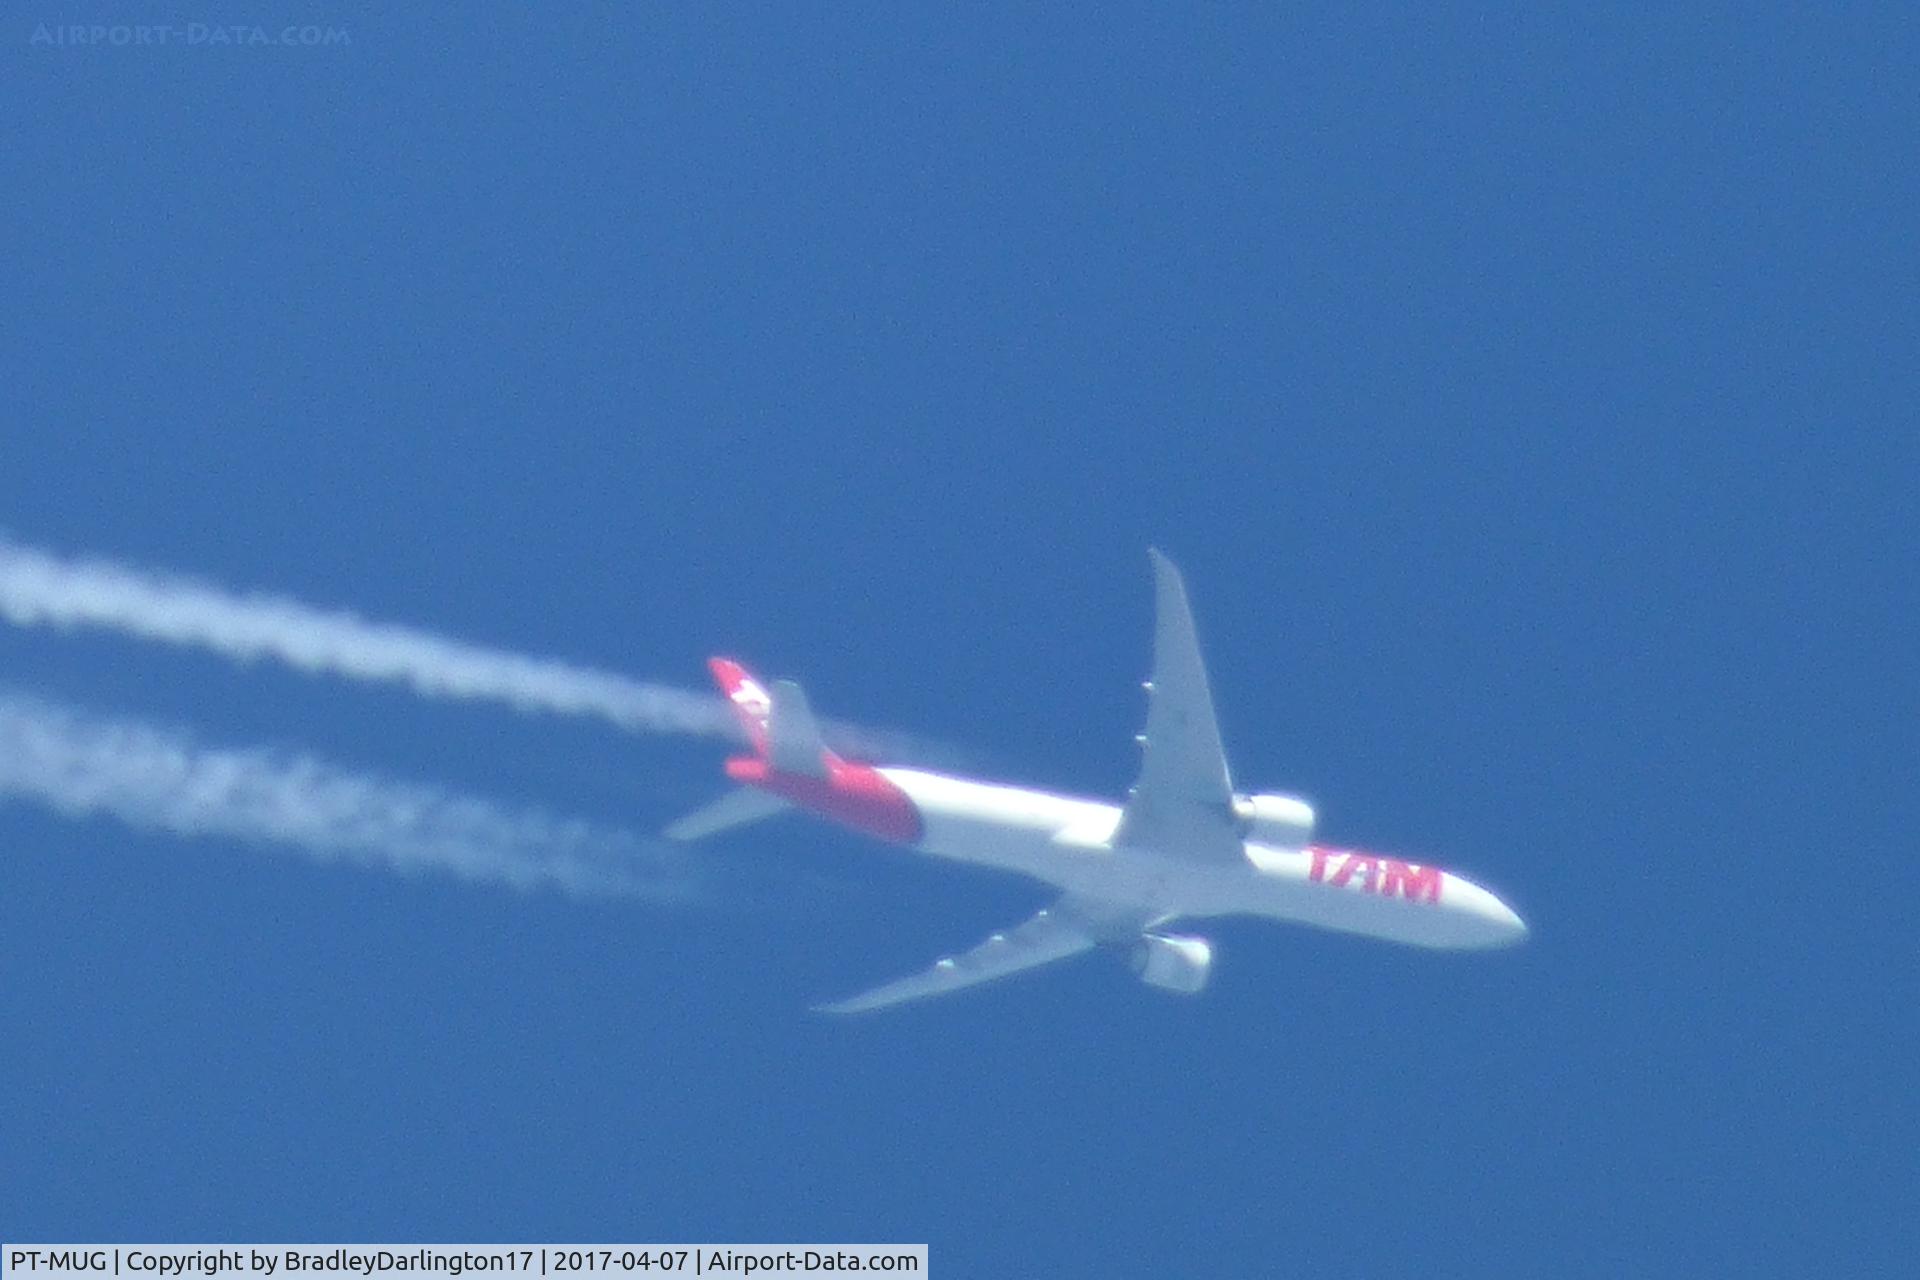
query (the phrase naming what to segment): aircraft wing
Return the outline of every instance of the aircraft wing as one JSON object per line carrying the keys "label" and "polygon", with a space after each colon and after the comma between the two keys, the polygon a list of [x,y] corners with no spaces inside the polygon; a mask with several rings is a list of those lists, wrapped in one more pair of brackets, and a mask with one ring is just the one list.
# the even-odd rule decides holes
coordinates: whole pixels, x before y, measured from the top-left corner
{"label": "aircraft wing", "polygon": [[1019,926],[996,934],[967,952],[941,959],[925,970],[840,1001],[816,1006],[816,1011],[832,1013],[865,1012],[931,996],[941,995],[1076,955],[1095,946],[1104,931],[1063,903],[1043,910]]}
{"label": "aircraft wing", "polygon": [[1165,855],[1209,865],[1240,865],[1245,859],[1239,824],[1234,814],[1232,786],[1186,592],[1179,570],[1159,550],[1149,550],[1157,585],[1154,657],[1141,770],[1114,836],[1114,843],[1154,849]]}

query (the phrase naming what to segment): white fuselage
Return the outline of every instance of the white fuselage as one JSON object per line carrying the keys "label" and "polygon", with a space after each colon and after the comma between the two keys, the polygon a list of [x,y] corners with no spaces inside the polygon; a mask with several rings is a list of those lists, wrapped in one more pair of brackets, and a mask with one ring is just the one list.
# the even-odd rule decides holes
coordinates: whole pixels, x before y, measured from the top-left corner
{"label": "white fuselage", "polygon": [[1235,915],[1261,916],[1431,948],[1464,949],[1509,945],[1524,938],[1527,930],[1517,915],[1489,891],[1453,873],[1380,855],[1315,846],[1287,849],[1248,841],[1243,865],[1212,867],[1162,851],[1113,845],[1122,810],[1117,805],[904,768],[886,767],[875,770],[907,796],[920,818],[923,832],[912,847],[935,856],[1029,875],[1086,898],[1136,908],[1159,919]]}

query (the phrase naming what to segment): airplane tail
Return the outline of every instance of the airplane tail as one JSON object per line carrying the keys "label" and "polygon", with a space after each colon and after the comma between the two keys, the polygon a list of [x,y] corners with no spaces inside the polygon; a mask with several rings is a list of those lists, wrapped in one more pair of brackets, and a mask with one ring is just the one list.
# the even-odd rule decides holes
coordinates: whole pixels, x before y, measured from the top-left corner
{"label": "airplane tail", "polygon": [[730,702],[741,725],[757,755],[766,756],[768,745],[768,724],[771,714],[771,699],[763,686],[740,664],[728,658],[716,656],[708,659],[708,667],[719,690]]}
{"label": "airplane tail", "polygon": [[[763,777],[768,772],[802,778],[826,779],[841,760],[826,747],[803,689],[793,681],[775,681],[770,690],[735,660],[715,656],[707,663],[717,686],[730,701],[757,759],[749,765]],[[691,840],[764,819],[792,807],[788,801],[757,786],[744,786],[668,825],[663,834],[675,840]]]}
{"label": "airplane tail", "polygon": [[770,691],[739,663],[727,658],[713,657],[708,665],[719,688],[732,704],[756,754],[778,773],[824,779],[839,760],[826,746],[803,689],[793,680],[774,681]]}

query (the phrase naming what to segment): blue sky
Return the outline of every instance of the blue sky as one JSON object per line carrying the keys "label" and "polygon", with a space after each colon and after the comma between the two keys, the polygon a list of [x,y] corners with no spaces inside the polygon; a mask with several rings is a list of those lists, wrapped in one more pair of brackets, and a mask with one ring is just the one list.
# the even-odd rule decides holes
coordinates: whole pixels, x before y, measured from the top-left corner
{"label": "blue sky", "polygon": [[[926,1239],[943,1274],[1894,1274],[1915,1250],[1915,516],[1914,24],[1904,11],[1253,13],[864,7],[486,9],[467,22],[382,5],[335,48],[36,47],[32,6],[6,24],[0,525],[21,542],[193,574],[689,687],[712,651],[803,678],[822,710],[946,742],[990,773],[1101,795],[1130,781],[1151,610],[1144,547],[1163,545],[1187,570],[1238,781],[1314,796],[1327,838],[1439,859],[1498,889],[1534,926],[1522,951],[1453,957],[1226,921],[1212,990],[1179,1003],[1098,960],[857,1024],[803,1012],[1023,917],[1044,894],[784,819],[703,852],[698,904],[609,903],[369,871],[0,804],[0,1234],[13,1239]],[[644,831],[715,794],[722,747],[325,680],[112,638],[1,628],[0,680],[37,696]],[[296,7],[188,21],[336,21]]]}

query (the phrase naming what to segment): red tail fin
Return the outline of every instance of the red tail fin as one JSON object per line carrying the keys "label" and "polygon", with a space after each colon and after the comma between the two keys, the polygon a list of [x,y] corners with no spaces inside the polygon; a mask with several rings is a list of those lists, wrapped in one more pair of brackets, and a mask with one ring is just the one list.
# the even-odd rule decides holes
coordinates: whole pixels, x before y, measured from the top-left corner
{"label": "red tail fin", "polygon": [[[756,758],[736,757],[726,761],[726,774],[737,782],[768,792],[780,799],[884,839],[913,844],[924,834],[923,820],[907,794],[881,771],[869,765],[847,762],[826,747],[803,689],[796,683],[784,679],[765,687],[737,661],[715,656],[707,663],[717,684],[730,702],[756,753]],[[691,838],[772,812],[762,806],[732,798],[673,824],[667,834]]]}
{"label": "red tail fin", "polygon": [[709,659],[708,665],[717,686],[733,705],[738,719],[757,755],[766,757],[769,749],[769,721],[772,707],[771,700],[765,688],[740,664],[728,658],[715,656]]}

